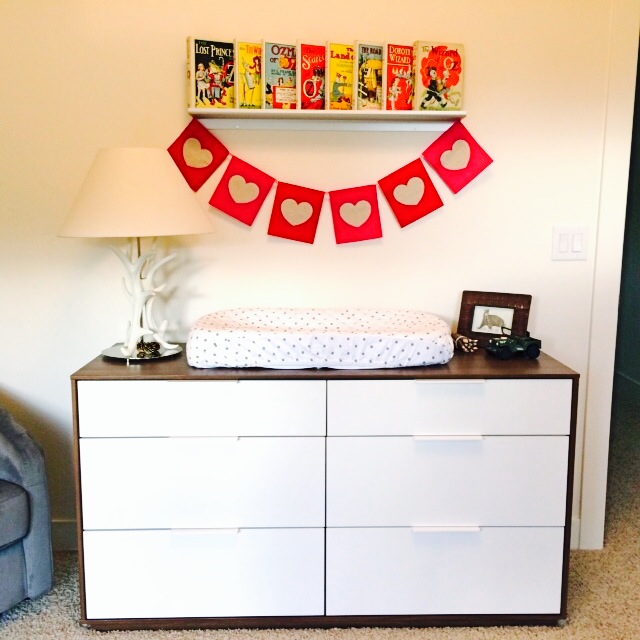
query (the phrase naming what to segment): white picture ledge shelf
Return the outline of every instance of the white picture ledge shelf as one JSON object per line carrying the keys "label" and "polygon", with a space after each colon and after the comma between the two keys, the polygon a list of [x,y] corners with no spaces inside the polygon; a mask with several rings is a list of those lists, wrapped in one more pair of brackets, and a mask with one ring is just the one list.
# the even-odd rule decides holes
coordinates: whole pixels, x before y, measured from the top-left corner
{"label": "white picture ledge shelf", "polygon": [[196,109],[188,109],[189,114],[198,119],[210,130],[235,129],[296,130],[325,131],[444,131],[454,122],[466,116],[465,111],[388,111],[306,110],[262,109],[258,110],[242,109]]}

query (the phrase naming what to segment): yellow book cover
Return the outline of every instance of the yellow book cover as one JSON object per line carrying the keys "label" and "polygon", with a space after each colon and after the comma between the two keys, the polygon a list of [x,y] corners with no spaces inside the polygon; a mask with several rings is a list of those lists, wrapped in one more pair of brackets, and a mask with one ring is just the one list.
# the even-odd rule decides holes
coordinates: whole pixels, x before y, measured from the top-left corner
{"label": "yellow book cover", "polygon": [[238,108],[254,109],[258,109],[262,107],[262,43],[246,42],[240,40],[237,44],[236,61],[238,83],[236,83],[236,100]]}
{"label": "yellow book cover", "polygon": [[355,42],[355,74],[354,101],[356,109],[367,110],[382,110],[383,64],[383,45],[361,42]]}
{"label": "yellow book cover", "polygon": [[327,88],[326,95],[327,108],[335,110],[353,110],[354,57],[354,46],[349,44],[339,44],[331,42],[327,44],[325,80]]}

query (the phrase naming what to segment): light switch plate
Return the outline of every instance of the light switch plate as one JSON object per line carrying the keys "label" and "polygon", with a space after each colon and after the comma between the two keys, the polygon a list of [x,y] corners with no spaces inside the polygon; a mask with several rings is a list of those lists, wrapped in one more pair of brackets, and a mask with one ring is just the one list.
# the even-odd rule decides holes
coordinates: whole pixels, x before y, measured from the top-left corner
{"label": "light switch plate", "polygon": [[554,226],[553,231],[552,254],[552,260],[587,260],[588,238],[588,227],[584,225],[573,225],[571,226]]}

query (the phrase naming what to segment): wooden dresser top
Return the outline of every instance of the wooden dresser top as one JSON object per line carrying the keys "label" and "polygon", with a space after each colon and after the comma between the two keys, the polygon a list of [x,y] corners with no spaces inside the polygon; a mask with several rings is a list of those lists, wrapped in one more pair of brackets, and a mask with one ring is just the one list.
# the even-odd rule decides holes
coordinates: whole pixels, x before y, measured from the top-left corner
{"label": "wooden dresser top", "polygon": [[99,356],[70,376],[74,381],[95,379],[106,380],[193,380],[328,379],[332,380],[349,379],[443,379],[568,378],[577,380],[580,375],[543,352],[536,361],[523,357],[516,357],[510,360],[502,361],[482,350],[472,354],[456,352],[449,364],[389,369],[353,370],[323,369],[303,369],[299,370],[248,368],[224,368],[200,369],[189,366],[184,351],[178,355],[153,361],[138,362],[112,359]]}

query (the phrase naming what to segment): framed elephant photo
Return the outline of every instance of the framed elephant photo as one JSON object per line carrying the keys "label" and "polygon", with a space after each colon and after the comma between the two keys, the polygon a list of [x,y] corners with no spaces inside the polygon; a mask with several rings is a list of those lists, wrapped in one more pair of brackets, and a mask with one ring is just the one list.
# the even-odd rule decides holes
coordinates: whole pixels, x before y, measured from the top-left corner
{"label": "framed elephant photo", "polygon": [[473,291],[463,291],[458,324],[457,333],[478,341],[479,346],[485,346],[491,338],[503,334],[522,336],[526,334],[532,295]]}

